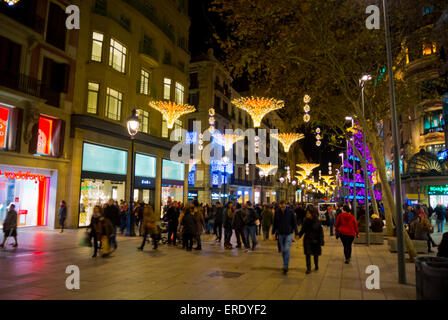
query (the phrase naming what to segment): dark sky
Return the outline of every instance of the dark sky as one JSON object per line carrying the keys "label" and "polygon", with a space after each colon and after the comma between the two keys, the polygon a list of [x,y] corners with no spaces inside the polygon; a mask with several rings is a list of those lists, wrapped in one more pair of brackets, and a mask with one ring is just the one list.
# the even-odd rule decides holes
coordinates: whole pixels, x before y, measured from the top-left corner
{"label": "dark sky", "polygon": [[[225,56],[213,36],[214,32],[224,33],[226,29],[224,24],[215,13],[209,12],[208,9],[213,0],[189,0],[189,12],[191,20],[191,24],[189,37],[189,44],[192,57],[206,53],[209,47],[214,48],[214,53],[218,60],[222,61]],[[302,147],[306,156],[313,162],[322,164],[322,174],[327,173],[328,162],[335,164],[339,163],[340,159],[338,155],[341,151],[339,150],[332,151],[330,145],[329,147],[324,138],[320,147],[315,146],[315,133],[311,133],[310,126],[305,132],[305,139],[298,142]],[[232,85],[238,92],[248,91],[248,84],[246,79],[235,79]],[[323,133],[325,138],[325,129],[321,128]],[[298,116],[304,116],[300,112]]]}

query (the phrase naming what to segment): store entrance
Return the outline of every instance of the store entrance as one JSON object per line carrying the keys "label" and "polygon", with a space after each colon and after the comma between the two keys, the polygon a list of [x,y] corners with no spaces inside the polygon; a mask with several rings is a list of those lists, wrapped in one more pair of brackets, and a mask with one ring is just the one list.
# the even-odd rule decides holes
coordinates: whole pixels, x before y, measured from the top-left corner
{"label": "store entrance", "polygon": [[25,168],[15,168],[12,170],[7,167],[0,166],[0,223],[2,225],[10,205],[13,203],[18,214],[18,227],[29,226],[43,226],[47,225],[47,217],[49,201],[49,192],[50,182],[49,173],[42,174],[44,170],[39,170],[39,174],[31,173],[29,169]]}

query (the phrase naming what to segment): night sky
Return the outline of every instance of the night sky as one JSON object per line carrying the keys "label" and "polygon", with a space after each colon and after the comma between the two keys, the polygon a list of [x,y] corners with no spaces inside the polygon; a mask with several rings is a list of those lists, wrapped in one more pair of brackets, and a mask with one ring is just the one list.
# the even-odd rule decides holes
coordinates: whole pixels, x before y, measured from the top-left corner
{"label": "night sky", "polygon": [[[213,33],[222,34],[225,30],[225,25],[216,14],[207,10],[213,0],[190,0],[189,5],[189,13],[191,20],[190,35],[189,44],[192,57],[206,53],[209,47],[213,48],[215,57],[220,61],[224,60],[224,54],[213,37]],[[328,146],[325,140],[325,128],[321,128],[324,138],[320,147],[316,146],[315,134],[308,125],[307,128],[302,128],[301,132],[305,134],[305,138],[298,142],[301,146],[308,160],[315,163],[321,163],[323,166],[315,171],[322,170],[322,174],[327,174],[328,162],[332,162],[334,167],[341,162],[339,155],[342,151]],[[248,84],[246,79],[234,79],[232,86],[236,90],[240,92],[248,91]],[[312,109],[310,114],[312,117]]]}

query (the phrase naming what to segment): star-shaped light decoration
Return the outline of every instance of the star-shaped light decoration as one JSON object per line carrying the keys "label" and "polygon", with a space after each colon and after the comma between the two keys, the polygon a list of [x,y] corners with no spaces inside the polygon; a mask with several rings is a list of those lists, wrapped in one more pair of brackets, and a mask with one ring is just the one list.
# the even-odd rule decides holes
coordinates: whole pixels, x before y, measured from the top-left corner
{"label": "star-shaped light decoration", "polygon": [[10,6],[12,6],[19,2],[21,0],[4,0],[4,2],[5,2]]}
{"label": "star-shaped light decoration", "polygon": [[232,100],[232,103],[237,107],[241,109],[246,111],[251,117],[253,121],[255,129],[256,128],[260,127],[262,119],[265,115],[271,111],[283,108],[285,103],[281,100],[277,100],[273,98],[253,97],[244,97],[237,99]]}
{"label": "star-shaped light decoration", "polygon": [[162,113],[163,117],[167,122],[167,128],[172,129],[176,120],[183,115],[194,112],[196,111],[195,107],[187,104],[179,104],[174,102],[168,101],[150,101],[149,106],[157,110]]}
{"label": "star-shaped light decoration", "polygon": [[294,143],[299,140],[304,138],[304,134],[294,133],[271,133],[270,136],[276,139],[282,143],[285,152],[289,152],[289,150],[293,143]]}
{"label": "star-shaped light decoration", "polygon": [[[260,164],[255,165],[264,173],[264,176],[268,176],[273,170],[277,169],[278,165]],[[274,173],[275,175],[275,172]]]}
{"label": "star-shaped light decoration", "polygon": [[296,166],[301,168],[306,172],[306,176],[309,176],[315,168],[319,167],[320,166],[319,164],[309,163],[302,163],[300,164],[296,164]]}

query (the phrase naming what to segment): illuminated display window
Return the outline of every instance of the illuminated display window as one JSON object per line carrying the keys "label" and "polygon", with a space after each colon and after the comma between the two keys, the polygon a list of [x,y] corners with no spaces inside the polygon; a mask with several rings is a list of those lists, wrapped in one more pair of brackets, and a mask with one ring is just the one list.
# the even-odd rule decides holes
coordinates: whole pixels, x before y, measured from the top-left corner
{"label": "illuminated display window", "polygon": [[11,112],[10,108],[0,106],[0,148],[4,149],[5,148],[6,148],[7,139],[9,127],[9,121]]}
{"label": "illuminated display window", "polygon": [[37,147],[37,153],[39,154],[50,155],[52,150],[52,138],[53,126],[54,120],[49,118],[44,117],[40,117],[39,120],[38,138]]}

